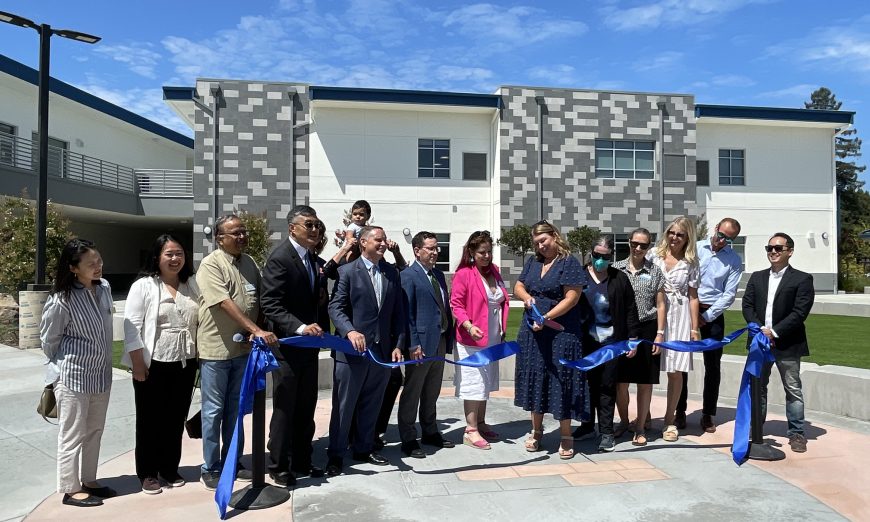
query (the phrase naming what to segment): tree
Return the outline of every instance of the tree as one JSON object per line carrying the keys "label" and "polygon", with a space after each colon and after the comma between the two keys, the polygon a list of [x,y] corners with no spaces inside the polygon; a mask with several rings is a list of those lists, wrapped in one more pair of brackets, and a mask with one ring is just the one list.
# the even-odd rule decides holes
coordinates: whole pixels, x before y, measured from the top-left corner
{"label": "tree", "polygon": [[[23,190],[21,198],[7,197],[0,206],[0,257],[3,261],[0,265],[0,287],[11,294],[17,299],[17,293],[27,282],[34,282],[35,274],[36,242],[36,208],[34,203],[28,200],[28,193]],[[66,243],[73,236],[69,230],[69,222],[49,201],[47,213],[46,244],[46,275],[49,282],[53,281],[55,269],[61,251]]]}
{"label": "tree", "polygon": [[525,263],[525,256],[532,252],[531,226],[524,224],[518,224],[506,229],[502,229],[501,237],[497,241],[498,244],[507,248],[509,253],[522,258]]}
{"label": "tree", "polygon": [[575,228],[567,233],[566,239],[572,252],[581,254],[581,258],[585,258],[586,254],[592,250],[596,241],[601,235],[598,229],[583,225],[583,226]]}
{"label": "tree", "polygon": [[241,209],[237,214],[240,218],[248,233],[247,237],[248,241],[248,245],[246,251],[257,263],[261,267],[263,267],[271,249],[271,242],[269,238],[271,234],[268,228],[268,222],[265,212],[258,214],[251,213]]}
{"label": "tree", "polygon": [[[866,166],[856,164],[856,160],[861,157],[861,139],[856,136],[857,129],[849,129],[841,132],[835,139],[836,175],[836,186],[839,210],[839,238],[838,251],[839,257],[838,268],[841,275],[841,285],[845,290],[851,287],[848,281],[857,277],[862,277],[866,270],[865,263],[868,256],[867,246],[857,235],[870,225],[870,195],[863,188],[864,184],[857,176],[865,170]],[[810,101],[805,103],[805,108],[823,110],[840,110],[842,104],[830,90],[823,86],[810,94]]]}

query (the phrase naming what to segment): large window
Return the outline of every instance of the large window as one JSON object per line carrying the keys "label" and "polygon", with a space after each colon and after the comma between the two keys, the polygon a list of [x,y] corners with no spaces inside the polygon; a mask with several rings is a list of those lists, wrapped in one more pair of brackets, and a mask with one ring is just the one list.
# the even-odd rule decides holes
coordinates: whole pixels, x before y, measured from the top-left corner
{"label": "large window", "polygon": [[0,122],[0,163],[10,165],[14,165],[15,138],[16,130],[15,126]]}
{"label": "large window", "polygon": [[418,177],[423,178],[450,178],[450,141],[439,139],[418,139]]}
{"label": "large window", "polygon": [[487,177],[487,153],[473,153],[467,152],[463,154],[463,180],[482,181],[486,181]]}
{"label": "large window", "polygon": [[745,154],[743,150],[723,149],[719,149],[719,185],[724,186],[741,186],[745,185]]}
{"label": "large window", "polygon": [[655,144],[651,141],[603,140],[596,140],[596,161],[596,178],[638,179],[654,179],[654,166]]}
{"label": "large window", "polygon": [[[68,142],[48,136],[48,174],[52,176],[61,177],[66,177],[66,152],[69,147]],[[34,170],[38,169],[39,156],[38,147],[39,139],[39,135],[35,130],[32,134],[33,147],[31,160]]]}
{"label": "large window", "polygon": [[435,233],[439,248],[439,251],[435,267],[436,268],[446,273],[450,271],[450,233]]}

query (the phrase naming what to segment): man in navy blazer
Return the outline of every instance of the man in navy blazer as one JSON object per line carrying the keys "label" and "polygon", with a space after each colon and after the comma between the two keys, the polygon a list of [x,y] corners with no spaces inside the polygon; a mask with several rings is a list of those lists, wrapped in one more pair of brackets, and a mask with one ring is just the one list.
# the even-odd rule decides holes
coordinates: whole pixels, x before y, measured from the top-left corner
{"label": "man in navy blazer", "polygon": [[404,302],[398,270],[382,259],[388,245],[384,229],[374,226],[365,226],[360,233],[361,257],[340,267],[338,281],[329,304],[329,314],[338,335],[349,340],[361,356],[334,352],[335,362],[332,409],[329,432],[327,476],[336,476],[343,471],[343,459],[346,454],[354,413],[357,415],[352,446],[354,460],[380,465],[390,464],[387,459],[372,451],[376,421],[391,370],[375,363],[361,353],[368,350],[381,361],[402,361],[401,347],[404,343],[405,319]]}
{"label": "man in navy blazer", "polygon": [[[775,233],[765,247],[771,268],[752,273],[741,302],[744,320],[762,325],[762,332],[770,339],[776,365],[781,377],[785,393],[789,443],[792,451],[800,453],[805,452],[807,443],[804,433],[804,403],[800,375],[800,357],[809,355],[805,323],[814,302],[813,277],[809,274],[795,269],[788,264],[795,247],[793,239],[785,233]],[[762,380],[762,417],[766,418],[767,387],[772,366],[769,362],[764,368]]]}
{"label": "man in navy blazer", "polygon": [[[452,315],[449,306],[450,299],[443,273],[435,267],[439,251],[436,234],[422,230],[411,239],[416,260],[402,275],[402,286],[407,304],[409,330],[406,357],[410,359],[421,359],[425,357],[444,357],[446,353],[452,353],[456,341]],[[443,448],[453,447],[454,443],[443,438],[436,425],[436,403],[441,391],[444,361],[428,361],[414,365],[405,365],[405,380],[398,411],[398,424],[401,440],[401,450],[408,457],[425,458],[426,454],[421,448],[417,440],[416,422],[418,411],[422,432],[421,443]]]}

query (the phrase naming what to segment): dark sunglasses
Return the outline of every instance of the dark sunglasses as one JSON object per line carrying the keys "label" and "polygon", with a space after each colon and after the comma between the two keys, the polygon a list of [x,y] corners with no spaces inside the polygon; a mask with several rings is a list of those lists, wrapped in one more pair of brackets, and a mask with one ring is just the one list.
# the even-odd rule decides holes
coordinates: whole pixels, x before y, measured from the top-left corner
{"label": "dark sunglasses", "polygon": [[592,259],[609,259],[611,258],[611,254],[603,254],[593,251],[592,250],[591,255]]}
{"label": "dark sunglasses", "polygon": [[790,248],[785,245],[767,245],[764,247],[766,252],[770,253],[771,252],[775,252],[780,253]]}
{"label": "dark sunglasses", "polygon": [[294,223],[292,224],[302,226],[310,231],[312,231],[324,226],[321,220],[307,220],[301,223]]}
{"label": "dark sunglasses", "polygon": [[629,245],[631,249],[639,248],[642,250],[646,250],[650,247],[650,243],[644,243],[632,241],[629,241]]}
{"label": "dark sunglasses", "polygon": [[672,236],[676,237],[680,239],[686,238],[687,236],[685,233],[673,231],[674,230],[668,230],[667,233],[668,236]]}
{"label": "dark sunglasses", "polygon": [[719,240],[724,240],[727,244],[732,244],[735,238],[732,238],[728,236],[722,232],[717,230],[716,234],[716,238]]}

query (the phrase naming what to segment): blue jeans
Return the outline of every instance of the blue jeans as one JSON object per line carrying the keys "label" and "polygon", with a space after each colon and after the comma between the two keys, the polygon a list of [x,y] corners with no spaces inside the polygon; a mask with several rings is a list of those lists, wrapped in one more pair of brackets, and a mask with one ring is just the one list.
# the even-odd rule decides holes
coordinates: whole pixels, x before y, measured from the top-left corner
{"label": "blue jeans", "polygon": [[[804,404],[800,374],[800,357],[777,359],[775,363],[780,374],[784,389],[786,402],[786,415],[788,426],[787,435],[804,434]],[[762,415],[766,420],[767,402],[767,390],[772,364],[767,362],[764,367],[762,378]]]}
{"label": "blue jeans", "polygon": [[[201,409],[204,463],[202,467],[202,472],[220,472],[224,464],[235,427],[239,408],[240,389],[248,357],[241,356],[226,360],[200,360],[200,369],[202,405]],[[239,447],[244,448],[244,431],[240,435]]]}

